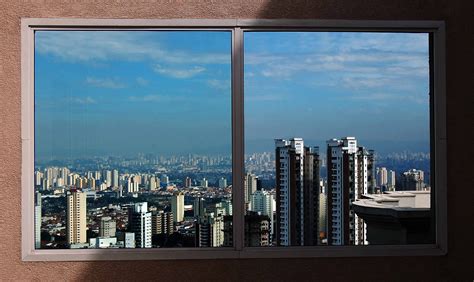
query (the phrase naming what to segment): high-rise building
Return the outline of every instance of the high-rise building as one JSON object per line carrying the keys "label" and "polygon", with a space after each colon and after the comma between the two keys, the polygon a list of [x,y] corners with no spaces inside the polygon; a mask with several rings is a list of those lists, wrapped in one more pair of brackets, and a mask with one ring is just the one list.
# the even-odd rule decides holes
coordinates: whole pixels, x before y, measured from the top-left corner
{"label": "high-rise building", "polygon": [[424,190],[425,186],[424,179],[424,172],[421,170],[412,169],[410,170],[405,172],[400,176],[402,176],[401,180],[401,189],[398,190],[407,191],[420,191]]}
{"label": "high-rise building", "polygon": [[231,215],[233,214],[233,210],[232,201],[231,199],[226,199],[221,202],[222,206],[225,210],[225,214],[227,215]]}
{"label": "high-rise building", "polygon": [[208,186],[208,180],[205,178],[203,178],[200,182],[200,186],[204,188],[207,188]]}
{"label": "high-rise building", "polygon": [[135,193],[139,192],[139,177],[135,175],[131,175],[127,180],[127,193]]}
{"label": "high-rise building", "polygon": [[120,231],[116,233],[118,241],[122,243],[122,247],[125,248],[136,248],[135,237],[135,233],[131,232],[126,232]]}
{"label": "high-rise building", "polygon": [[387,187],[389,191],[395,191],[396,181],[396,175],[395,171],[391,170],[389,170],[388,173],[388,178]]}
{"label": "high-rise building", "polygon": [[87,233],[86,210],[86,194],[79,190],[71,189],[67,196],[67,240],[68,244],[78,244],[87,242],[87,238],[86,231]]}
{"label": "high-rise building", "polygon": [[227,186],[227,179],[223,177],[219,179],[219,188],[226,188]]}
{"label": "high-rise building", "polygon": [[135,243],[137,248],[152,248],[152,227],[151,212],[148,212],[148,206],[146,202],[135,203],[132,211],[130,211],[129,219],[130,225],[130,231],[135,234]]}
{"label": "high-rise building", "polygon": [[198,217],[206,215],[205,214],[205,199],[200,197],[198,197],[194,199],[193,208],[194,217]]}
{"label": "high-rise building", "polygon": [[118,170],[115,170],[115,168],[112,172],[112,186],[115,187],[119,187],[119,174]]}
{"label": "high-rise building", "polygon": [[159,212],[154,212],[152,215],[152,234],[154,235],[161,234],[170,235],[174,233],[174,226],[173,213],[171,212],[157,211]]}
{"label": "high-rise building", "polygon": [[316,245],[319,237],[318,224],[319,204],[319,153],[317,147],[305,147],[304,142],[302,138],[294,138],[289,140],[279,139],[275,140],[276,150],[276,209],[277,213],[276,224],[276,241],[277,245],[285,246],[304,245]]}
{"label": "high-rise building", "polygon": [[87,183],[88,181],[88,188],[93,189],[95,189],[96,185],[96,182],[94,178],[88,178]]}
{"label": "high-rise building", "polygon": [[184,194],[181,192],[174,195],[173,196],[171,201],[171,205],[174,218],[175,222],[182,222],[184,218]]}
{"label": "high-rise building", "polygon": [[369,151],[362,147],[358,147],[356,137],[347,137],[340,139],[332,139],[327,141],[327,191],[328,221],[327,225],[328,231],[328,245],[360,245],[367,244],[365,223],[354,212],[352,208],[352,202],[358,200],[364,194],[372,193],[374,189],[373,155],[373,151]]}
{"label": "high-rise building", "polygon": [[274,235],[274,217],[273,215],[276,211],[276,206],[275,195],[269,191],[257,190],[252,196],[250,210],[256,213],[261,215],[265,215],[269,217],[269,231],[272,239]]}
{"label": "high-rise building", "polygon": [[376,170],[376,181],[377,187],[378,187],[382,190],[380,191],[385,191],[386,186],[387,188],[388,180],[388,172],[386,168],[387,167],[377,167]]}
{"label": "high-rise building", "polygon": [[107,187],[108,188],[112,186],[112,172],[109,170],[104,170],[103,173],[103,181],[106,183]]}
{"label": "high-rise building", "polygon": [[149,190],[151,191],[155,191],[157,188],[158,187],[157,183],[156,179],[157,180],[155,176],[151,176],[149,180],[148,187]]}
{"label": "high-rise building", "polygon": [[197,246],[202,247],[219,247],[223,246],[224,242],[224,216],[220,214],[216,215],[214,213],[210,213],[206,215],[199,217],[196,223],[196,236]]}
{"label": "high-rise building", "polygon": [[327,237],[327,195],[324,193],[320,193],[319,206],[319,220],[318,225],[319,223],[319,232],[320,242],[323,243],[322,240],[325,240]]}
{"label": "high-rise building", "polygon": [[34,179],[35,187],[39,187],[42,186],[43,173],[39,171],[35,171],[34,174]]}
{"label": "high-rise building", "polygon": [[245,220],[244,233],[245,231],[244,243],[246,247],[250,247],[269,246],[271,242],[270,237],[270,220],[269,216],[259,214],[254,212],[250,212],[245,216]]}
{"label": "high-rise building", "polygon": [[246,210],[249,210],[252,195],[257,189],[257,181],[258,177],[257,176],[253,174],[247,173],[244,178],[244,186],[245,200]]}
{"label": "high-rise building", "polygon": [[35,234],[35,248],[37,249],[41,248],[41,233],[42,213],[42,204],[41,193],[37,192],[35,194],[35,201],[34,210],[35,214],[34,218]]}
{"label": "high-rise building", "polygon": [[[246,247],[253,247],[268,246],[271,244],[270,233],[270,218],[266,215],[262,215],[252,211],[250,211],[245,215],[244,238],[244,243]],[[232,216],[224,216],[224,222],[223,229],[224,236],[223,247],[231,247],[233,243],[233,221]]]}
{"label": "high-rise building", "polygon": [[100,223],[99,233],[99,237],[115,237],[116,233],[116,222],[110,217],[102,217]]}
{"label": "high-rise building", "polygon": [[192,185],[192,179],[190,177],[186,177],[183,182],[184,183],[184,187],[187,188],[191,187]]}
{"label": "high-rise building", "polygon": [[166,174],[162,174],[164,175],[161,175],[160,179],[160,183],[162,187],[167,187],[169,183],[169,178]]}

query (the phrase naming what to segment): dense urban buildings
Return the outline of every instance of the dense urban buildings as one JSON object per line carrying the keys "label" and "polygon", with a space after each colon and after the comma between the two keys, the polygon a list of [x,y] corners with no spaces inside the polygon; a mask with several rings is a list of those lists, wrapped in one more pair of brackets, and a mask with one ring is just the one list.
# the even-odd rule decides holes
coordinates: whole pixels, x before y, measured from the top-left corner
{"label": "dense urban buildings", "polygon": [[[35,171],[34,180],[37,193],[35,199],[35,247],[40,248],[137,248],[188,247],[231,247],[233,243],[232,208],[232,184],[227,181],[232,178],[230,157],[184,156],[163,158],[142,155],[135,159],[126,158],[100,158],[56,165],[44,164]],[[358,142],[354,137],[330,140],[327,147],[339,153],[328,156],[313,147],[307,147],[301,138],[286,139],[277,140],[274,153],[253,153],[246,156],[246,173],[243,180],[246,213],[244,230],[246,246],[336,245],[335,231],[337,214],[345,215],[340,224],[351,239],[340,244],[371,244],[369,223],[351,209],[353,202],[391,191],[402,191],[407,186],[429,191],[429,184],[421,181],[424,171],[420,169],[406,169],[405,160],[429,159],[421,155],[408,155],[400,154],[382,158],[355,144],[351,149],[348,142]],[[341,194],[341,205],[336,201]],[[350,172],[349,178],[345,178],[345,172]],[[332,169],[327,171],[328,163]]]}

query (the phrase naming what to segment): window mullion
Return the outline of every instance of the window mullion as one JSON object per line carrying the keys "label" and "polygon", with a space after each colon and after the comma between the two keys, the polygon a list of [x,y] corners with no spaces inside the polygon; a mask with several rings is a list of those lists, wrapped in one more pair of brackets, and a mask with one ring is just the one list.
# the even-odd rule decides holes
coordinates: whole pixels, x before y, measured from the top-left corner
{"label": "window mullion", "polygon": [[239,251],[243,249],[244,241],[244,198],[243,184],[244,166],[244,114],[243,83],[243,32],[241,28],[236,27],[233,31],[232,42],[232,173],[233,181],[232,185],[233,201],[233,240],[234,248]]}

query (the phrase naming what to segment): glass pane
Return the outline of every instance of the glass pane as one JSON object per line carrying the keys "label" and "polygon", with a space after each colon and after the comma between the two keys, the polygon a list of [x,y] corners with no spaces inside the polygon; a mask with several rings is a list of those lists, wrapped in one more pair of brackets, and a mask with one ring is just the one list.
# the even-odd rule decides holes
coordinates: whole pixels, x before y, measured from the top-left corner
{"label": "glass pane", "polygon": [[232,226],[231,188],[232,183],[231,156],[231,33],[226,31],[40,31],[35,33],[35,168],[34,179],[36,195],[35,208],[36,248],[151,248],[174,247],[219,247],[232,245],[231,233],[224,231]]}
{"label": "glass pane", "polygon": [[430,164],[429,35],[425,33],[304,32],[245,32],[245,154],[246,175],[244,184],[246,209],[245,246],[303,246],[326,245],[413,244],[434,243],[431,205]]}

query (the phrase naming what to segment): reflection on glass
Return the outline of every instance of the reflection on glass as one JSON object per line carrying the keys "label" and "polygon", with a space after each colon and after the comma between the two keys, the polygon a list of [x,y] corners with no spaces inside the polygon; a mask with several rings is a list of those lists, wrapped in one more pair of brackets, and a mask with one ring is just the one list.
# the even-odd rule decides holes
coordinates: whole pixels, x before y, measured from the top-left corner
{"label": "reflection on glass", "polygon": [[415,33],[309,32],[245,32],[245,156],[246,174],[244,182],[246,211],[245,246],[303,246],[326,245],[413,244],[432,243],[430,201],[429,62],[428,34]]}
{"label": "reflection on glass", "polygon": [[35,206],[35,232],[36,248],[152,248],[175,247],[219,247],[232,245],[231,230],[232,223],[231,184],[231,93],[230,89],[231,61],[231,32],[179,31],[38,31],[35,35],[35,167],[34,179],[36,195]]}

